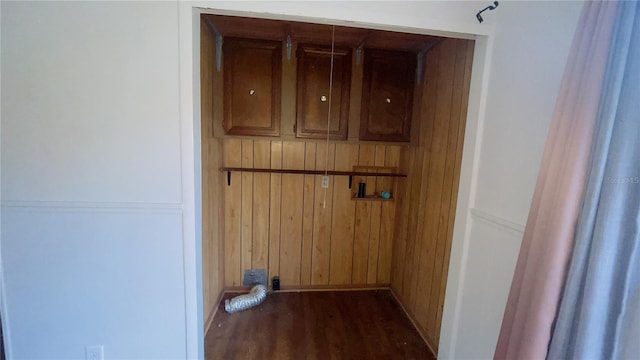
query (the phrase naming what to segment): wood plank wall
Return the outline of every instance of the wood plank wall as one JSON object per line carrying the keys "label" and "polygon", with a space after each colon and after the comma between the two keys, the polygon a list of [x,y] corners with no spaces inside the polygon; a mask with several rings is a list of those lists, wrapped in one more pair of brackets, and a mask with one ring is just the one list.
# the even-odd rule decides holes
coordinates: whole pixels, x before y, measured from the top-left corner
{"label": "wood plank wall", "polygon": [[202,249],[204,308],[204,320],[209,319],[223,288],[222,267],[222,259],[223,215],[224,211],[223,202],[222,174],[218,170],[221,165],[222,141],[212,137],[213,131],[214,103],[213,91],[215,50],[215,44],[214,37],[202,22],[201,27],[201,131],[202,157],[202,214],[203,218]]}
{"label": "wood plank wall", "polygon": [[[244,270],[261,268],[268,269],[269,279],[278,274],[282,288],[370,286],[375,285],[388,285],[391,280],[392,245],[395,221],[395,201],[352,201],[347,176],[330,176],[329,189],[321,188],[321,175],[250,173],[233,172],[230,187],[223,183],[225,208],[224,219],[224,285],[228,287],[241,286]],[[352,170],[354,165],[399,166],[402,146],[343,143],[332,143],[327,147],[325,142],[266,140],[239,138],[224,138],[223,143],[224,166],[235,167],[279,168],[325,170]]]}
{"label": "wood plank wall", "polygon": [[[223,287],[241,286],[244,268],[266,268],[270,277],[279,274],[283,288],[384,286],[389,284],[431,347],[437,352],[454,220],[474,45],[473,41],[447,39],[426,53],[424,81],[416,89],[411,146],[346,143],[332,143],[328,150],[321,141],[293,141],[290,126],[284,126],[281,140],[220,137],[221,131],[213,120],[222,118],[221,96],[215,96],[222,88],[221,77],[215,73],[215,41],[207,28],[202,28],[202,65],[203,268],[205,319],[209,318]],[[330,177],[330,185],[325,198],[319,175],[233,173],[231,186],[226,186],[226,175],[218,170],[222,166],[235,166],[307,169],[325,169],[325,162],[330,170],[351,170],[353,166],[397,166],[409,177],[405,180],[396,180],[395,202],[351,201],[347,177]],[[295,62],[285,64],[283,82],[295,71]],[[378,187],[381,179],[367,178],[368,188]],[[286,97],[283,101],[283,109],[296,110]]]}
{"label": "wood plank wall", "polygon": [[395,234],[391,287],[435,352],[438,346],[456,205],[466,118],[474,42],[469,40],[446,39],[426,54],[424,83],[421,88],[422,106],[420,110],[419,145],[402,148],[400,169],[408,174],[407,182],[400,184]]}

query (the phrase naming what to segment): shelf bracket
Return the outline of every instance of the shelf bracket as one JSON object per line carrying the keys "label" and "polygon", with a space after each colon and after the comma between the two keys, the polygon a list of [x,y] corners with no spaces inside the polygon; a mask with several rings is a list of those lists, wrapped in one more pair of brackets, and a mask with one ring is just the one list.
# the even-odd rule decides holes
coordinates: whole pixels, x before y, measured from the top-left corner
{"label": "shelf bracket", "polygon": [[419,84],[422,82],[423,73],[424,65],[424,55],[426,51],[427,50],[422,50],[424,51],[420,51],[417,55],[416,78],[416,83]]}
{"label": "shelf bracket", "polygon": [[222,35],[218,32],[216,35],[216,67],[218,72],[222,71],[221,70],[222,62],[222,48],[224,40]]}
{"label": "shelf bracket", "polygon": [[356,50],[356,65],[360,65],[362,61],[362,57],[363,53],[364,42],[360,44]]}
{"label": "shelf bracket", "polygon": [[290,61],[291,61],[292,45],[291,35],[287,35],[286,42],[286,43],[287,60]]}
{"label": "shelf bracket", "polygon": [[216,67],[218,72],[220,72],[222,63],[222,52],[223,40],[223,36],[213,22],[213,21],[205,19],[205,23],[209,28],[211,32],[215,35],[216,43]]}
{"label": "shelf bracket", "polygon": [[222,64],[222,52],[223,40],[224,42],[223,36],[219,30],[212,21],[206,21],[207,24],[210,30],[214,33],[216,40],[216,68],[218,72],[220,72]]}

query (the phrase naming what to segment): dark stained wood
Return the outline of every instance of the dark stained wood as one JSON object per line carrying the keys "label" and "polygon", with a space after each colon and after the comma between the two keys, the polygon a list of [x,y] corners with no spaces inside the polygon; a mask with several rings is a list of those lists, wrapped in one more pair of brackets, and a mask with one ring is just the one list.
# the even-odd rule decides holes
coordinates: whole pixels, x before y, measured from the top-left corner
{"label": "dark stained wood", "polygon": [[213,15],[201,15],[210,28],[215,31],[216,29],[223,37],[238,37],[271,40],[285,40],[288,27],[288,23],[283,21],[255,18],[231,16]]}
{"label": "dark stained wood", "polygon": [[[291,22],[278,20],[244,17],[206,14],[202,16],[206,23],[213,31],[217,31],[225,37],[237,37],[274,40],[285,40],[288,34],[292,37],[292,41],[300,43],[311,43],[323,45],[330,45],[334,26],[327,24],[322,24],[302,22]],[[442,38],[432,36],[399,32],[340,26],[335,26],[335,45],[354,48],[364,44],[367,48],[413,52],[416,53],[429,48]]]}
{"label": "dark stained wood", "polygon": [[416,57],[413,53],[365,49],[364,60],[364,67],[360,129],[360,139],[375,141],[410,141],[411,112],[413,101],[413,92],[416,62]]}
{"label": "dark stained wood", "polygon": [[430,48],[443,38],[424,35],[398,32],[375,30],[371,30],[364,43],[365,47],[371,49],[391,50],[417,53]]}
{"label": "dark stained wood", "polygon": [[[224,311],[224,300],[220,305],[205,339],[205,359],[436,359],[388,290],[370,291],[281,292],[269,294],[264,303],[242,312],[229,314]],[[225,294],[223,299],[230,298],[238,294]]]}
{"label": "dark stained wood", "polygon": [[282,63],[282,45],[281,41],[256,40],[233,38],[225,38],[223,48],[224,90],[224,124],[225,134],[232,135],[255,135],[280,136],[280,122]]}
{"label": "dark stained wood", "polygon": [[222,247],[224,236],[224,198],[223,175],[217,170],[222,164],[222,140],[214,137],[214,110],[216,98],[213,94],[215,73],[215,47],[214,36],[202,22],[201,24],[201,121],[202,169],[202,217],[207,220],[202,222],[202,262],[203,272],[204,318],[209,320],[224,284],[223,269],[223,259],[224,255]]}
{"label": "dark stained wood", "polygon": [[[331,119],[329,129],[330,138],[336,140],[346,140],[348,127],[350,86],[351,78],[351,50],[347,48],[333,48],[333,81],[330,85],[331,65],[331,58],[332,54],[331,47],[322,47],[314,45],[298,45],[297,113],[296,135],[299,138],[305,138],[326,139],[327,133],[327,118],[329,110],[329,102],[331,101]],[[331,87],[331,99],[328,96]]]}
{"label": "dark stained wood", "polygon": [[291,33],[294,41],[302,43],[312,43],[322,45],[330,45],[332,41],[332,36],[335,35],[335,43],[337,46],[356,47],[363,42],[370,32],[366,29],[340,26],[335,26],[335,33],[332,25],[296,22],[291,22]]}
{"label": "dark stained wood", "polygon": [[457,199],[457,194],[465,129],[474,43],[470,40],[446,39],[425,54],[425,73],[420,106],[421,127],[415,129],[419,138],[417,146],[409,146],[402,149],[400,171],[408,174],[407,181],[401,182],[397,202],[396,225],[391,286],[400,301],[431,348],[438,351],[440,333]]}

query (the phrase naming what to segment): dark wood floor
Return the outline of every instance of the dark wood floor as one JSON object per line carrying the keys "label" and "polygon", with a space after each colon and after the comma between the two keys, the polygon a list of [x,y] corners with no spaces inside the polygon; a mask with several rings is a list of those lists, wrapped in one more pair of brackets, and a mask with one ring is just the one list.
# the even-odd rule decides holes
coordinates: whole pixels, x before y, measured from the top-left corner
{"label": "dark wood floor", "polygon": [[[428,359],[436,359],[388,290],[364,291],[320,292],[278,292],[270,294],[263,304],[243,312],[228,314],[221,305],[205,338],[205,353],[207,359]],[[224,298],[230,298],[238,294],[226,294]]]}

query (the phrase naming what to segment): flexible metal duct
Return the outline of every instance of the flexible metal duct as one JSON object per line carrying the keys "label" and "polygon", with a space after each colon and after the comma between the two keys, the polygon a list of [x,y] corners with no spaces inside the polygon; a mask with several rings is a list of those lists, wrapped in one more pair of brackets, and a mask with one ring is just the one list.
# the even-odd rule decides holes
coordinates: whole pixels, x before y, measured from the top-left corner
{"label": "flexible metal duct", "polygon": [[255,306],[263,302],[267,295],[267,290],[266,286],[260,284],[253,287],[248,294],[240,295],[229,300],[225,300],[225,310],[229,313],[241,311]]}

